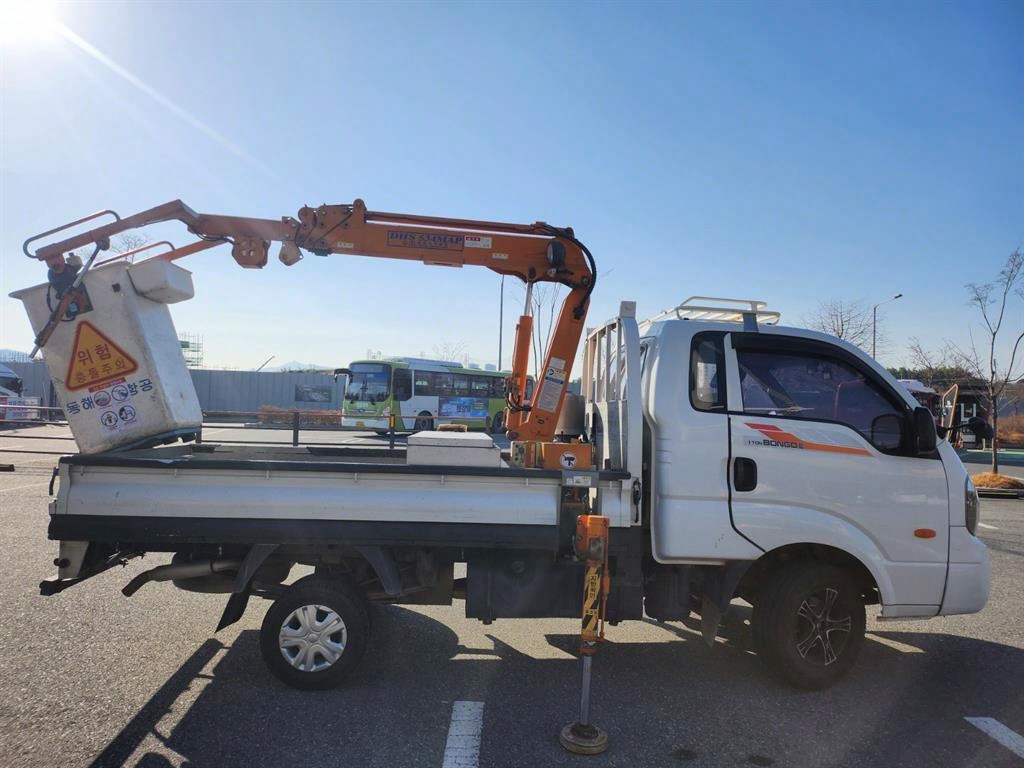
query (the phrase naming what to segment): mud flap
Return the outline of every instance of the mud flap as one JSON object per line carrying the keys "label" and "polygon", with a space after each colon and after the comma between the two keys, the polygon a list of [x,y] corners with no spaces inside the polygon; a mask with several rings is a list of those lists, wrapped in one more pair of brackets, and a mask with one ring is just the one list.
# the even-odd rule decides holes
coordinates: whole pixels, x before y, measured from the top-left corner
{"label": "mud flap", "polygon": [[724,569],[717,569],[706,571],[701,608],[701,632],[703,640],[709,648],[713,648],[719,625],[724,614],[727,611],[739,581],[749,568],[752,563],[745,561],[729,563]]}
{"label": "mud flap", "polygon": [[356,548],[371,565],[377,575],[386,594],[391,597],[399,597],[402,593],[401,577],[397,562],[392,555],[379,546],[357,546]]}
{"label": "mud flap", "polygon": [[236,622],[241,618],[247,605],[250,593],[249,586],[254,575],[267,559],[277,548],[278,544],[257,544],[252,546],[243,561],[235,580],[231,595],[228,600],[219,623],[215,631],[219,631]]}

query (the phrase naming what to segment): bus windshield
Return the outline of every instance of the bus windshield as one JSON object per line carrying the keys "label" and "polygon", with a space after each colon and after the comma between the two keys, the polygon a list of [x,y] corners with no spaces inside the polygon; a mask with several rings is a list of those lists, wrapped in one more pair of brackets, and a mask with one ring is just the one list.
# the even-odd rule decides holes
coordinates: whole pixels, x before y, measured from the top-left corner
{"label": "bus windshield", "polygon": [[0,387],[19,395],[22,393],[22,381],[13,370],[4,365],[0,365]]}
{"label": "bus windshield", "polygon": [[381,364],[358,363],[351,366],[344,398],[351,402],[382,402],[389,397],[391,373],[389,365]]}

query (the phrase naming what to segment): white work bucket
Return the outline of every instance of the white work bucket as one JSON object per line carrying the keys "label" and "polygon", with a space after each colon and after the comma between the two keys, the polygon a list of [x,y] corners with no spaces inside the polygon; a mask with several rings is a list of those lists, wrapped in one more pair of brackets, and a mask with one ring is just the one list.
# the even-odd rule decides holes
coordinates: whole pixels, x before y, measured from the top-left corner
{"label": "white work bucket", "polygon": [[[86,292],[57,326],[43,348],[43,358],[81,453],[97,453],[115,449],[149,445],[194,437],[202,425],[202,411],[166,304],[193,297],[191,273],[169,262],[153,259],[134,265],[118,262],[91,269],[81,282]],[[59,302],[52,287],[45,283],[9,294],[23,302],[34,331],[39,334]]]}

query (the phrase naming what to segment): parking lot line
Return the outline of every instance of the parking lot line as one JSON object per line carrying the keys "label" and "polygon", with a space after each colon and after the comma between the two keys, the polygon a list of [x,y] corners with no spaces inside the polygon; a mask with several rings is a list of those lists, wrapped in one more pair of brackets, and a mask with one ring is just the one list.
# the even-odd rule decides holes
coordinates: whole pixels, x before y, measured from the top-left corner
{"label": "parking lot line", "polygon": [[925,651],[919,647],[914,646],[896,641],[889,638],[878,635],[874,633],[868,632],[865,636],[873,641],[891,648],[902,653],[923,654]]}
{"label": "parking lot line", "polygon": [[451,718],[445,750],[442,768],[477,768],[479,759],[481,735],[483,724],[484,703],[469,701],[453,701]]}
{"label": "parking lot line", "polygon": [[1011,751],[1019,757],[1024,758],[1024,738],[995,719],[986,717],[964,717],[967,721]]}
{"label": "parking lot line", "polygon": [[0,488],[0,493],[5,492],[27,489],[27,488],[48,487],[48,481],[46,482],[34,483],[6,488]]}

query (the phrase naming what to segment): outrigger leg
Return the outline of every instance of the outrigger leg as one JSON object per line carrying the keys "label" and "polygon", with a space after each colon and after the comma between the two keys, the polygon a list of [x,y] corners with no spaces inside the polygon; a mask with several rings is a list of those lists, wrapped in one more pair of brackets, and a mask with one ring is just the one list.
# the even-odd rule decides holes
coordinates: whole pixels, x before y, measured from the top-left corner
{"label": "outrigger leg", "polygon": [[590,723],[590,695],[592,658],[596,652],[598,644],[604,637],[605,613],[610,584],[607,566],[609,521],[607,517],[592,515],[578,516],[575,543],[576,555],[586,561],[580,647],[582,667],[580,716],[578,721],[567,725],[561,730],[560,739],[562,746],[571,752],[585,755],[602,753],[608,748],[608,733]]}

